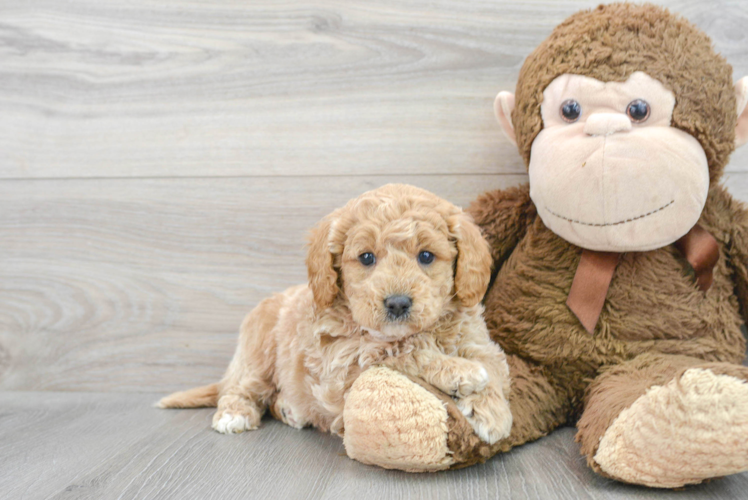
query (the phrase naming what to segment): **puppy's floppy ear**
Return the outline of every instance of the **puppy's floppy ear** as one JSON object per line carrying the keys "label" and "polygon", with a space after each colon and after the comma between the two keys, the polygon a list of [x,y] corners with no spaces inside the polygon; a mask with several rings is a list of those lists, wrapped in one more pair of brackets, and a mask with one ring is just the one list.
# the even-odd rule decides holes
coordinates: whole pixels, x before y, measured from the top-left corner
{"label": "puppy's floppy ear", "polygon": [[458,254],[455,269],[455,287],[457,296],[464,307],[470,307],[480,303],[487,290],[491,275],[492,260],[488,243],[481,234],[480,230],[467,213],[461,212],[450,216],[447,221],[451,232],[455,236]]}
{"label": "puppy's floppy ear", "polygon": [[313,294],[315,306],[320,310],[330,307],[338,293],[338,275],[334,267],[334,255],[331,249],[331,233],[334,217],[328,216],[321,221],[312,229],[309,240],[308,254],[306,260],[308,275],[309,286]]}

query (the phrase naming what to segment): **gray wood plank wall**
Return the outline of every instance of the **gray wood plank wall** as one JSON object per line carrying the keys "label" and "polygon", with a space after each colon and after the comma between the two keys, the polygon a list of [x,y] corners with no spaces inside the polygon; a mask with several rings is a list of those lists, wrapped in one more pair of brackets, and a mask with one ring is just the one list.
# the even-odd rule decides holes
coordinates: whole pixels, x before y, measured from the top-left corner
{"label": "gray wood plank wall", "polygon": [[[36,0],[28,2],[0,2],[0,389],[15,390],[164,392],[218,379],[231,356],[240,319],[264,296],[304,280],[303,247],[306,231],[318,218],[362,191],[391,181],[420,185],[463,205],[485,190],[523,183],[525,170],[515,149],[500,133],[492,114],[492,99],[500,89],[512,90],[524,57],[566,16],[597,1],[304,1],[166,1]],[[748,6],[745,1],[662,1],[703,28],[735,69],[735,79],[748,73]],[[735,154],[723,181],[737,197],[748,201],[748,148]]]}

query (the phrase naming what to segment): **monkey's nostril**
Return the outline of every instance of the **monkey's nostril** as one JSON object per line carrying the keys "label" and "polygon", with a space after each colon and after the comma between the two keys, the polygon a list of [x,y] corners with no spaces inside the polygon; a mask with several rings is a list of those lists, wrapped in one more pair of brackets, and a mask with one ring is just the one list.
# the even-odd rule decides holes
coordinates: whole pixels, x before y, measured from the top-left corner
{"label": "monkey's nostril", "polygon": [[384,303],[390,317],[397,319],[407,315],[412,305],[412,300],[410,297],[403,295],[393,295],[385,298]]}

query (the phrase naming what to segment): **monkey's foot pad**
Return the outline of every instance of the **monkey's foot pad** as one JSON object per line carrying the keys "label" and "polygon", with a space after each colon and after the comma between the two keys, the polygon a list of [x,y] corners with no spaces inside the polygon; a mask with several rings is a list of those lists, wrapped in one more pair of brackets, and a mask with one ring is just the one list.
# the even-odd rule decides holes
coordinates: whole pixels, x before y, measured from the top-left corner
{"label": "monkey's foot pad", "polygon": [[652,387],[619,415],[603,436],[594,459],[609,476],[627,482],[643,484],[654,487],[670,488],[699,483],[704,480],[748,470],[748,383],[732,376],[718,375],[707,369],[693,368],[685,372],[680,378],[665,385]]}

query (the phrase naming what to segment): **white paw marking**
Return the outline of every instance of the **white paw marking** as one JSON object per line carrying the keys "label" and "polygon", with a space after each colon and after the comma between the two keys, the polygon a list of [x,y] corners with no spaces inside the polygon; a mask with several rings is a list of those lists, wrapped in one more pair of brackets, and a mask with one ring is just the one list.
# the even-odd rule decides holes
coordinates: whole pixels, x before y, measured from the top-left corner
{"label": "white paw marking", "polygon": [[489,444],[493,444],[500,440],[509,436],[511,429],[513,420],[510,409],[506,403],[500,404],[487,405],[485,400],[477,399],[473,396],[456,402],[459,409],[473,428],[476,434],[483,441]]}
{"label": "white paw marking", "polygon": [[253,430],[257,429],[257,426],[253,426],[247,416],[239,415],[233,415],[229,413],[225,413],[218,421],[213,424],[213,428],[217,431],[224,434],[240,433],[246,430]]}
{"label": "white paw marking", "polygon": [[480,392],[485,388],[489,381],[489,375],[485,367],[481,366],[479,372],[479,377],[476,384],[476,388],[475,392]]}
{"label": "white paw marking", "polygon": [[465,398],[455,401],[458,407],[462,413],[466,418],[470,418],[473,414],[473,407],[472,402]]}
{"label": "white paw marking", "polygon": [[481,365],[478,370],[459,376],[455,387],[452,391],[453,397],[464,398],[476,393],[483,391],[489,383],[489,375],[486,369]]}
{"label": "white paw marking", "polygon": [[497,442],[501,439],[508,436],[509,430],[505,429],[504,426],[497,428],[493,428],[479,421],[475,421],[474,419],[468,418],[468,420],[471,424],[475,432],[481,440],[491,445]]}
{"label": "white paw marking", "polygon": [[284,405],[280,405],[280,410],[283,422],[288,425],[296,429],[302,429],[310,424],[304,420],[303,417],[298,417],[294,411],[290,406]]}

